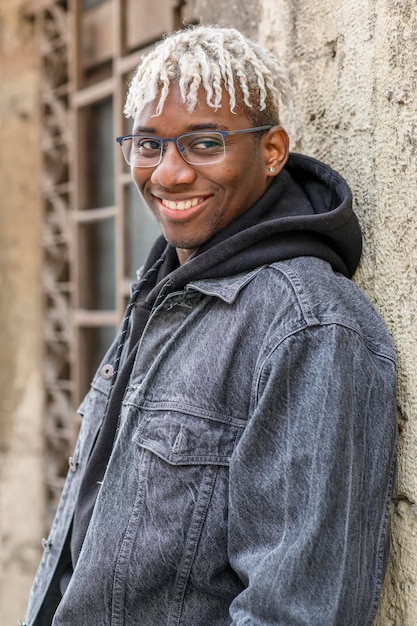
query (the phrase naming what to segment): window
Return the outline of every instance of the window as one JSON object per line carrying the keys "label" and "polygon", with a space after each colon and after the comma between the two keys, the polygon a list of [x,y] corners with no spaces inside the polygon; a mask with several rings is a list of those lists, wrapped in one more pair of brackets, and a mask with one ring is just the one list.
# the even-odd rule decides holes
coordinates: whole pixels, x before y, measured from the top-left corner
{"label": "window", "polygon": [[25,12],[35,21],[39,39],[41,84],[40,97],[42,140],[44,231],[45,354],[46,446],[47,455],[46,474],[50,515],[54,512],[67,469],[65,460],[71,453],[78,428],[75,410],[87,390],[96,367],[115,334],[127,301],[131,282],[159,231],[157,226],[133,186],[129,173],[113,138],[128,131],[129,125],[122,112],[127,86],[143,52],[166,32],[171,31],[192,20],[185,0],[34,0]]}

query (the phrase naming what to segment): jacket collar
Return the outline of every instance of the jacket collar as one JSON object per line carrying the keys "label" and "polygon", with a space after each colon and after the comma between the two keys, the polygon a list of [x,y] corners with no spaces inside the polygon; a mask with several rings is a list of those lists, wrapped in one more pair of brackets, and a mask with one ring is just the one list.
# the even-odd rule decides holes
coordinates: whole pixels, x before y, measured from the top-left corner
{"label": "jacket collar", "polygon": [[203,279],[192,281],[186,286],[186,290],[195,290],[206,295],[218,297],[230,305],[235,301],[240,291],[266,266],[261,266],[252,270],[228,277],[215,279]]}

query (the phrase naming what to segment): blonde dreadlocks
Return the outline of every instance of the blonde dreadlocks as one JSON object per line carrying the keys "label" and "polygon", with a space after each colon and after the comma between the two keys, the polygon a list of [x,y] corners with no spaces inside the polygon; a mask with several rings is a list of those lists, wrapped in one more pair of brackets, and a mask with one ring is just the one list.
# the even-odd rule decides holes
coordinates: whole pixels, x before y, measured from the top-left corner
{"label": "blonde dreadlocks", "polygon": [[130,85],[124,111],[126,116],[134,118],[147,104],[158,98],[156,116],[162,112],[171,84],[176,83],[179,87],[182,99],[188,110],[192,111],[197,104],[200,87],[205,90],[207,104],[215,109],[221,108],[223,89],[228,93],[231,112],[243,104],[249,110],[245,111],[255,124],[279,124],[279,100],[285,102],[289,91],[289,84],[278,62],[270,53],[235,29],[212,26],[198,26],[184,29],[166,37],[155,46],[153,50],[144,57],[138,67]]}

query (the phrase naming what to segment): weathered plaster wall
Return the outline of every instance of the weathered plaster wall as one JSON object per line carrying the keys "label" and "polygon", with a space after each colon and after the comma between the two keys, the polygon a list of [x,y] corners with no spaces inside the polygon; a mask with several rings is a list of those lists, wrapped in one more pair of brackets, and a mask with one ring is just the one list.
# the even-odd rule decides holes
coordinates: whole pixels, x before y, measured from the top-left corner
{"label": "weathered plaster wall", "polygon": [[393,517],[393,537],[392,564],[378,626],[411,626],[417,624],[417,373],[417,223],[415,213],[417,198],[417,123],[416,110],[417,86],[417,6],[414,0],[380,2],[376,6],[375,94],[376,136],[374,147],[378,213],[375,225],[376,265],[375,295],[394,337],[398,351],[398,386],[401,433],[399,444],[399,458],[396,491],[398,500]]}
{"label": "weathered plaster wall", "polygon": [[38,142],[36,98],[37,85],[34,64],[37,53],[30,24],[21,20],[18,13],[21,0],[0,0],[0,353],[1,357],[0,370],[0,625],[15,624],[24,614],[30,584],[39,559],[39,539],[42,535],[43,502],[42,481],[41,429],[42,401],[41,391],[42,361],[41,353],[40,274],[40,213],[38,197]]}

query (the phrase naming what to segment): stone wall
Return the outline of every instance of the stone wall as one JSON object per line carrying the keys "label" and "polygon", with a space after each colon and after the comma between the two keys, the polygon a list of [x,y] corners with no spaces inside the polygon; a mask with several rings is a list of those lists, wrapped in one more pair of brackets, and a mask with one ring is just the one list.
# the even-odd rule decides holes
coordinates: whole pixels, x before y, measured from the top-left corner
{"label": "stone wall", "polygon": [[31,25],[20,18],[19,9],[22,2],[15,0],[0,0],[0,344],[1,348],[0,381],[0,625],[15,624],[24,614],[30,584],[40,556],[40,538],[43,532],[42,441],[42,373],[40,261],[41,255],[39,187],[37,107],[36,109],[37,76],[34,64],[37,54]]}

